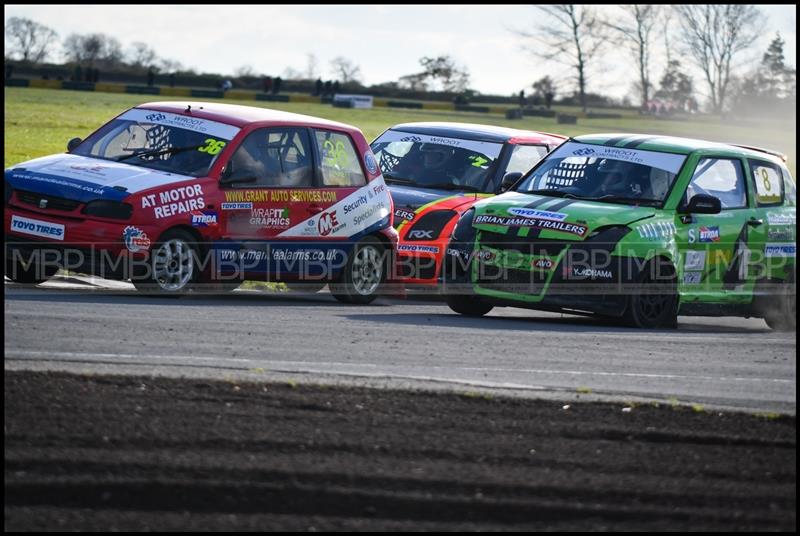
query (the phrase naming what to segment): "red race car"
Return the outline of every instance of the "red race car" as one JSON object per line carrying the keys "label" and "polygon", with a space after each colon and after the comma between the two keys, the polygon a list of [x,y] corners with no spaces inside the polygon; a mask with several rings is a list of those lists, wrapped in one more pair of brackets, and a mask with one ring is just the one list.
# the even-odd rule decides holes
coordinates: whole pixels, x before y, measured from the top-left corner
{"label": "red race car", "polygon": [[119,279],[130,278],[139,290],[176,294],[210,283],[212,288],[234,288],[244,279],[302,282],[315,289],[330,283],[333,295],[342,302],[367,303],[373,299],[387,275],[398,238],[391,225],[392,202],[376,161],[362,133],[355,127],[312,117],[254,107],[192,102],[155,102],[134,107],[108,122],[84,140],[72,139],[67,153],[38,158],[5,170],[6,275],[16,282],[34,284],[45,280],[61,268]]}
{"label": "red race car", "polygon": [[436,285],[450,235],[460,216],[480,199],[494,195],[517,180],[566,138],[560,135],[475,124],[436,122],[399,124],[387,130],[370,144],[394,201],[394,225],[400,236],[396,268],[396,279],[406,285]]}

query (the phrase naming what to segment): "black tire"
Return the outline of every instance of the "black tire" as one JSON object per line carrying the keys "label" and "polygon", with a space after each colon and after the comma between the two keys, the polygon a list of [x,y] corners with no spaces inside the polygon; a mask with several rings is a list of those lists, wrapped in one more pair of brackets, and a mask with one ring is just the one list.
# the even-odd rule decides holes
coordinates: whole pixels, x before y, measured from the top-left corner
{"label": "black tire", "polygon": [[139,292],[169,296],[179,296],[188,293],[192,288],[198,279],[199,273],[196,263],[199,249],[192,234],[180,229],[171,229],[163,234],[149,252],[148,265],[135,273],[132,282]]}
{"label": "black tire", "polygon": [[327,283],[326,281],[292,281],[290,282],[284,282],[288,289],[293,292],[313,294],[318,292],[324,288]]}
{"label": "black tire", "polygon": [[453,311],[466,316],[478,317],[483,316],[492,310],[493,306],[486,303],[474,296],[468,295],[447,295],[446,300],[447,304]]}
{"label": "black tire", "polygon": [[775,331],[796,331],[796,286],[794,276],[788,281],[780,284],[780,293],[771,300],[769,305],[765,305],[763,313],[763,317],[768,326]]}
{"label": "black tire", "polygon": [[59,270],[58,266],[47,264],[43,266],[36,259],[39,257],[35,257],[27,265],[20,260],[14,260],[11,252],[6,250],[5,275],[10,279],[16,283],[24,285],[37,285],[46,281],[53,277]]}
{"label": "black tire", "polygon": [[635,284],[631,290],[623,320],[629,326],[646,329],[665,328],[677,328],[678,297],[677,292],[677,282],[675,270],[669,262],[664,259],[654,259],[647,263],[636,279]]}
{"label": "black tire", "polygon": [[380,240],[372,236],[367,236],[356,244],[345,266],[336,281],[329,284],[331,293],[339,302],[355,304],[367,304],[376,299],[386,276],[387,263],[384,254],[385,248]]}

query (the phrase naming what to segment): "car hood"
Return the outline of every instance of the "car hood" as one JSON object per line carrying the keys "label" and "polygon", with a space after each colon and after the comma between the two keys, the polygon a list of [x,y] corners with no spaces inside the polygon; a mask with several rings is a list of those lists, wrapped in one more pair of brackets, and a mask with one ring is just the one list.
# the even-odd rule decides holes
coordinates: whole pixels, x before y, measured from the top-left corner
{"label": "car hood", "polygon": [[164,172],[119,162],[67,154],[59,154],[31,160],[12,167],[5,170],[5,180],[15,189],[24,190],[52,196],[84,202],[96,199],[122,200],[131,194],[152,188],[197,179],[194,177]]}
{"label": "car hood", "polygon": [[535,231],[540,237],[567,240],[582,240],[599,228],[620,225],[627,225],[640,220],[652,217],[656,214],[656,209],[649,207],[643,207],[523,194],[515,192],[509,192],[476,204],[473,225],[479,229],[503,234],[518,233],[527,228],[528,237]]}
{"label": "car hood", "polygon": [[422,206],[446,198],[454,199],[459,197],[463,197],[463,203],[450,204],[449,208],[456,208],[462,204],[473,202],[478,198],[484,197],[485,195],[472,192],[466,192],[454,190],[444,190],[415,187],[391,184],[389,188],[394,204],[395,208],[402,208],[412,210],[416,210]]}

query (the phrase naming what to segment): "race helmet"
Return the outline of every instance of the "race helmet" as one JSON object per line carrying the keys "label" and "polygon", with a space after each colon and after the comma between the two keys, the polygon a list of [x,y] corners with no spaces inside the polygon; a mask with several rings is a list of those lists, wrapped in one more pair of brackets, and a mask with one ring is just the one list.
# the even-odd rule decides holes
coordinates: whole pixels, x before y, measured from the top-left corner
{"label": "race helmet", "polygon": [[454,149],[441,145],[429,143],[425,143],[420,146],[419,150],[423,157],[424,166],[426,170],[435,170],[443,168],[450,160],[454,153]]}

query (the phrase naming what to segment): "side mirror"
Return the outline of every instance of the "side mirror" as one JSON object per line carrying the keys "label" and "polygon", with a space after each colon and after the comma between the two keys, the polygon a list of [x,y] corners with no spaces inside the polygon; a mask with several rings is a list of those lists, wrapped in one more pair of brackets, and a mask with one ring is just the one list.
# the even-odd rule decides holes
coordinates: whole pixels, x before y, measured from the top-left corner
{"label": "side mirror", "polygon": [[506,173],[502,180],[499,192],[500,193],[504,192],[511,188],[524,174],[520,172],[510,172]]}
{"label": "side mirror", "polygon": [[224,168],[219,181],[220,184],[249,183],[255,182],[258,180],[255,174],[247,175],[244,171],[240,173],[234,173],[233,168],[230,163]]}
{"label": "side mirror", "polygon": [[67,152],[70,152],[76,148],[83,140],[78,137],[76,137],[69,140],[67,146]]}
{"label": "side mirror", "polygon": [[721,202],[717,197],[703,194],[698,194],[693,196],[686,207],[681,212],[692,214],[717,214],[721,212]]}

